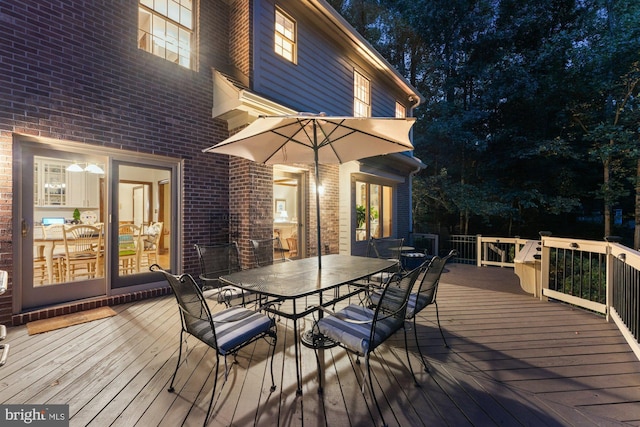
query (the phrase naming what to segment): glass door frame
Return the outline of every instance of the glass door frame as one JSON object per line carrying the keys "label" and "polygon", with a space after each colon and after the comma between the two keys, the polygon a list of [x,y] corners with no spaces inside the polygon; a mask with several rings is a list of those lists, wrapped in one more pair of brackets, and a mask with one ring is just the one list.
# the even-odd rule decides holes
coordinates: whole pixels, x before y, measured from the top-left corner
{"label": "glass door frame", "polygon": [[19,291],[13,293],[19,297],[19,307],[24,310],[82,299],[103,296],[107,294],[107,284],[106,275],[96,278],[70,282],[64,280],[59,283],[54,283],[38,286],[34,284],[35,211],[34,198],[34,170],[36,157],[48,157],[63,160],[99,163],[106,165],[108,158],[103,156],[97,156],[93,153],[82,153],[75,151],[68,151],[54,147],[24,143],[14,144],[18,161],[14,161],[14,222],[19,224],[13,228],[19,231],[14,234],[15,247],[14,252],[14,265],[19,275]]}
{"label": "glass door frame", "polygon": [[[307,171],[283,165],[278,165],[274,167],[273,177],[275,186],[277,177],[283,177],[295,180],[297,182],[295,211],[290,209],[288,213],[291,220],[293,217],[293,212],[297,213],[296,223],[297,245],[297,254],[296,258],[306,258],[307,254],[307,245],[306,222],[308,217],[306,208],[307,192],[307,180],[306,176]],[[274,213],[274,229],[277,224]],[[277,197],[274,196],[274,204],[276,203]],[[282,241],[283,236],[280,236]]]}
{"label": "glass door frame", "polygon": [[[158,275],[151,273],[139,274],[138,280],[114,286],[111,265],[118,261],[112,255],[113,239],[112,214],[116,201],[113,194],[113,163],[118,162],[139,165],[145,167],[165,169],[170,170],[171,217],[169,217],[171,234],[169,238],[171,242],[182,242],[182,195],[180,190],[183,184],[183,160],[159,155],[140,153],[104,147],[100,147],[98,157],[95,146],[73,142],[26,135],[13,134],[13,218],[14,242],[13,255],[14,263],[13,312],[18,313],[33,309],[95,297],[108,296],[154,288],[158,286]],[[104,159],[103,200],[100,201],[101,213],[104,219],[105,244],[104,277],[99,279],[85,280],[65,284],[65,288],[46,286],[33,293],[33,256],[34,184],[34,156],[42,156],[73,160],[78,159]],[[180,271],[182,267],[179,244],[171,244],[170,249],[171,271]]]}
{"label": "glass door frame", "polygon": [[[113,242],[109,249],[109,259],[112,260],[108,265],[111,289],[117,292],[122,288],[128,289],[151,281],[158,275],[149,271],[141,271],[135,274],[119,275],[119,249],[117,244],[119,237],[119,229],[120,217],[119,213],[120,195],[120,166],[147,169],[163,170],[169,173],[170,178],[168,182],[171,186],[170,215],[163,228],[171,230],[169,253],[170,265],[167,270],[178,271],[176,267],[178,259],[178,245],[174,243],[182,240],[178,238],[179,232],[179,220],[181,216],[178,210],[177,192],[177,186],[179,174],[179,168],[164,164],[159,164],[141,159],[112,159],[110,166],[111,173],[109,178],[111,190],[110,194],[111,198],[110,204],[113,208],[109,210],[109,221],[111,225],[109,241]],[[150,216],[153,217],[153,207],[150,207]]]}

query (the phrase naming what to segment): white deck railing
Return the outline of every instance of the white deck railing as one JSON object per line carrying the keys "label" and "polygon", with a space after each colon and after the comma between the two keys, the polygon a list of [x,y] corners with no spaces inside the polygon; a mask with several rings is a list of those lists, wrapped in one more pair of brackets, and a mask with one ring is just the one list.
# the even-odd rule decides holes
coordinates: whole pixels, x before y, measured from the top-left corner
{"label": "white deck railing", "polygon": [[640,253],[617,243],[542,236],[541,240],[533,241],[517,238],[454,235],[449,240],[450,248],[457,249],[460,255],[456,261],[472,263],[474,259],[477,266],[513,267],[520,278],[522,289],[541,299],[552,299],[564,302],[602,314],[609,320],[613,320],[619,328],[636,355],[640,360]]}

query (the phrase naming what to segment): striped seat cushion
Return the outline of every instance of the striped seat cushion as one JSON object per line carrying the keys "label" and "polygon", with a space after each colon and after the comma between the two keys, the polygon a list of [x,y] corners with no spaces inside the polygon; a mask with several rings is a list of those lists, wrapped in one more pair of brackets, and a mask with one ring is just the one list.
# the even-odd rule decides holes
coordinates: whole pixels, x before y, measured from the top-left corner
{"label": "striped seat cushion", "polygon": [[[402,326],[403,322],[393,318],[382,319],[377,322],[373,342],[370,341],[372,322],[362,324],[356,323],[352,323],[334,316],[330,316],[322,318],[318,322],[318,327],[320,332],[327,337],[339,343],[344,347],[352,351],[362,354],[372,351]],[[339,316],[344,316],[350,319],[359,321],[368,320],[372,320],[374,316],[374,311],[356,304],[352,304],[338,312]]]}
{"label": "striped seat cushion", "polygon": [[[234,306],[212,315],[217,339],[217,348],[220,354],[225,355],[233,351],[236,347],[258,335],[266,332],[272,327],[272,319],[261,313],[258,313],[240,306]],[[189,332],[216,349],[216,343],[213,338],[213,334],[209,322],[201,319],[193,319],[189,323],[188,328]]]}

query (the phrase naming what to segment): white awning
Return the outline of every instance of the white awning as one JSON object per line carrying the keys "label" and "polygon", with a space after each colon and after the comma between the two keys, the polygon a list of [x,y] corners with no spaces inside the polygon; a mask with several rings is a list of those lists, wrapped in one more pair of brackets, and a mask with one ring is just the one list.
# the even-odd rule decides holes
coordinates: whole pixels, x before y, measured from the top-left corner
{"label": "white awning", "polygon": [[224,75],[215,69],[213,71],[213,100],[212,117],[222,119],[227,121],[229,130],[238,128],[254,121],[258,116],[263,115],[270,116],[293,115],[298,113],[294,110],[290,109],[239,86]]}

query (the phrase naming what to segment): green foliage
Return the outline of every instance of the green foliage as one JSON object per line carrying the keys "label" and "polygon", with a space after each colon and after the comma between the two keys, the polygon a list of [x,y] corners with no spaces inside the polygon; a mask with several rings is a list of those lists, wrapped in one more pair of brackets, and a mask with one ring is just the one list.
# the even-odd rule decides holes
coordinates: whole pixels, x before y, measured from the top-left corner
{"label": "green foliage", "polygon": [[357,205],[356,208],[356,212],[357,226],[358,228],[362,228],[365,222],[366,218],[366,210],[364,206],[362,205]]}
{"label": "green foliage", "polygon": [[573,295],[587,300],[604,304],[606,299],[606,269],[604,257],[599,257],[595,254],[591,254],[580,251],[568,251],[560,249],[553,249],[551,256],[552,262],[550,266],[550,281],[549,285],[550,289],[569,295]]}
{"label": "green foliage", "polygon": [[640,3],[617,0],[405,0],[336,0],[331,3],[424,95],[425,101],[414,113],[419,119],[414,128],[415,153],[428,167],[417,176],[414,187],[414,230],[425,231],[432,227],[461,228],[466,221],[472,234],[500,229],[515,234],[534,235],[548,223],[562,227],[584,213],[617,207],[632,213],[634,202],[632,192],[639,150],[640,97],[638,55],[640,51]]}

